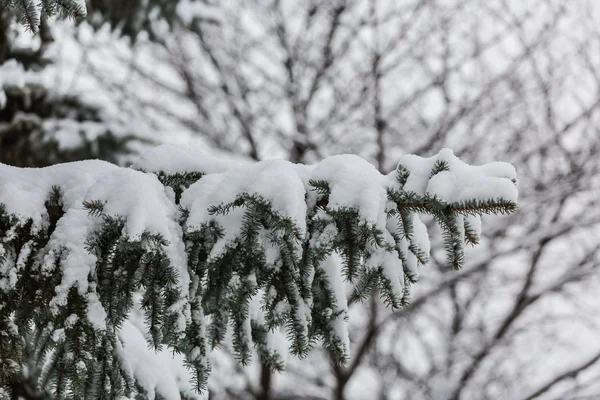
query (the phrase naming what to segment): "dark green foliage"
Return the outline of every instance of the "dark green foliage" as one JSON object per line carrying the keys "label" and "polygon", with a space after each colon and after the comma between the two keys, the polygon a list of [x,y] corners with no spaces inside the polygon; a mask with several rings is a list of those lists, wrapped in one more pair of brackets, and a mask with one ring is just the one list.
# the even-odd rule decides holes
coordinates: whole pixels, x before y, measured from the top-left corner
{"label": "dark green foliage", "polygon": [[[11,12],[20,23],[28,30],[35,34],[39,33],[43,26],[45,18],[70,18],[80,23],[85,21],[96,29],[100,29],[106,24],[124,36],[136,40],[140,33],[145,32],[151,41],[159,41],[163,39],[161,32],[164,24],[169,27],[185,25],[177,11],[179,0],[85,0],[86,8],[76,0],[0,0],[0,13],[4,10]],[[199,16],[193,23],[214,23],[218,22],[215,18],[209,15]],[[209,6],[204,0],[195,0],[200,3]]]}
{"label": "dark green foliage", "polygon": [[471,223],[466,219],[465,219],[464,223],[465,241],[469,244],[473,245],[474,246],[478,244],[479,244],[479,236],[475,230],[474,229]]}
{"label": "dark green foliage", "polygon": [[175,194],[175,200],[177,204],[179,204],[182,192],[192,184],[200,179],[204,175],[199,172],[187,172],[183,173],[167,174],[161,171],[157,174],[157,176],[160,182],[165,186],[172,188]]}
{"label": "dark green foliage", "polygon": [[53,17],[57,15],[66,18],[73,18],[79,20],[85,17],[85,11],[82,5],[72,0],[42,0],[42,4],[45,12],[48,16]]}
{"label": "dark green foliage", "polygon": [[[5,107],[0,109],[0,146],[3,150],[0,154],[0,162],[18,167],[42,167],[59,163],[95,158],[118,163],[121,157],[132,152],[129,145],[145,141],[134,135],[115,131],[110,125],[104,125],[103,118],[99,110],[86,104],[76,97],[70,96],[54,96],[43,87],[29,85],[22,88],[5,86],[7,101]],[[62,121],[68,121],[69,125],[79,124],[79,131],[71,133],[78,136],[79,145],[64,147],[53,134],[56,129],[53,123],[60,124]],[[87,129],[99,129],[103,133],[87,136]]]}
{"label": "dark green foliage", "polygon": [[[32,229],[32,221],[22,221],[13,216],[7,216],[4,206],[0,206],[0,231],[4,240],[0,245],[0,263],[14,263],[20,278],[11,275],[9,270],[0,274],[4,286],[0,293],[0,337],[0,372],[5,382],[24,382],[21,366],[26,363],[34,366],[33,371],[40,376],[40,381],[47,381],[46,376],[51,373],[41,369],[46,357],[51,353],[55,357],[58,344],[51,336],[52,328],[48,328],[51,319],[47,312],[47,298],[54,295],[54,287],[60,283],[60,273],[48,276],[36,260],[38,252],[47,244],[50,234],[56,223],[53,219],[60,216],[55,207],[60,204],[58,188],[53,188],[46,203],[47,210],[50,217],[49,231],[38,232]],[[43,386],[37,389],[27,385],[28,390],[37,390],[43,393],[50,389]],[[76,307],[76,300],[72,298],[69,307]],[[39,281],[44,281],[48,285],[40,286]],[[6,232],[13,232],[11,236],[6,236]],[[67,315],[58,315],[59,319]],[[36,357],[31,359],[26,357]]]}
{"label": "dark green foliage", "polygon": [[86,15],[84,7],[75,0],[43,0],[39,1],[35,0],[0,0],[0,11],[4,9],[9,9],[16,13],[18,21],[34,34],[39,31],[42,19],[46,16],[52,17],[57,16],[79,20],[83,19]]}
{"label": "dark green foliage", "polygon": [[[22,264],[20,275],[13,290],[0,290],[0,323],[2,330],[0,369],[6,382],[24,382],[20,365],[26,364],[37,374],[27,387],[39,393],[52,392],[55,399],[99,398],[114,399],[133,391],[132,379],[123,369],[116,353],[118,339],[117,332],[133,305],[133,293],[145,287],[142,304],[149,330],[148,342],[158,350],[166,343],[177,343],[173,327],[175,319],[169,309],[180,297],[175,287],[178,278],[163,250],[166,243],[159,235],[144,234],[138,241],[127,240],[122,234],[125,219],[104,215],[102,202],[93,201],[85,205],[91,217],[101,219],[100,228],[87,240],[87,250],[98,257],[96,275],[89,278],[95,282],[100,301],[107,313],[105,329],[99,330],[87,318],[89,300],[74,287],[69,290],[66,303],[55,313],[47,313],[48,302],[56,295],[54,288],[60,284],[62,276],[60,268],[48,269],[48,264],[35,256],[46,244],[56,224],[53,218],[63,214],[59,211],[61,194],[59,188],[53,187],[46,205],[50,220],[48,230],[33,235],[31,221],[23,222],[6,215],[4,208],[0,206],[0,227],[3,238],[11,229],[16,229],[14,239],[2,243],[2,258],[30,255]],[[60,254],[56,254],[53,265],[59,265],[62,258]],[[24,253],[25,245],[32,250]]]}
{"label": "dark green foliage", "polygon": [[[398,211],[401,215],[406,212],[428,214],[433,216],[442,229],[448,259],[455,269],[460,269],[464,261],[464,241],[474,244],[478,243],[477,236],[468,222],[464,222],[463,217],[470,216],[479,216],[485,214],[507,214],[516,211],[516,204],[512,202],[502,199],[475,200],[452,203],[447,203],[433,196],[426,195],[422,196],[412,192],[389,190],[388,195],[398,206]],[[465,229],[464,238],[460,232]],[[417,251],[417,257],[422,258]]]}
{"label": "dark green foliage", "polygon": [[[267,326],[271,328],[281,325],[285,325],[292,343],[291,352],[297,355],[304,355],[308,349],[308,338],[301,320],[300,299],[296,285],[300,280],[300,260],[294,249],[301,244],[301,233],[291,220],[282,217],[272,210],[269,202],[259,196],[243,193],[233,202],[212,207],[209,211],[213,214],[225,214],[238,207],[244,207],[241,236],[224,251],[222,255],[207,265],[208,277],[204,301],[207,314],[216,313],[217,317],[209,329],[209,341],[212,347],[218,346],[224,338],[227,323],[231,318],[235,331],[244,325],[251,326],[246,320],[249,316],[247,310],[249,298],[256,293],[257,287],[253,280],[260,284],[275,288],[278,295],[265,301],[267,313]],[[273,265],[267,265],[258,240],[261,229],[266,231],[272,244],[281,250],[281,265],[278,271]],[[246,341],[239,337],[234,337],[234,348],[242,362],[246,362],[249,352]],[[289,304],[289,309],[282,313],[276,311],[285,303]],[[233,335],[251,333],[241,330]],[[227,295],[235,292],[233,298]],[[229,315],[223,309],[230,309]]]}
{"label": "dark green foliage", "polygon": [[[4,82],[0,92],[0,163],[23,167],[42,167],[55,164],[86,159],[100,159],[115,163],[122,163],[125,156],[134,152],[133,144],[147,143],[124,126],[123,121],[108,117],[101,108],[89,104],[79,97],[67,94],[59,94],[38,83],[36,75],[53,61],[47,57],[47,50],[54,40],[51,29],[45,16],[63,15],[82,19],[83,7],[73,0],[0,0],[0,67],[11,62],[10,70],[21,69],[28,77],[24,81]],[[14,27],[15,17],[20,18],[24,24],[39,35],[40,45],[23,46],[16,45]],[[67,132],[69,137],[67,146],[58,134]]]}
{"label": "dark green foliage", "polygon": [[443,160],[437,160],[435,163],[430,175],[430,178],[434,176],[443,171],[450,171],[450,167],[447,161]]}
{"label": "dark green foliage", "polygon": [[[185,25],[176,11],[180,0],[130,0],[126,1],[116,0],[87,0],[89,17],[86,21],[95,28],[99,29],[107,22],[112,28],[124,36],[136,40],[139,34],[143,32],[147,34],[150,40],[159,42],[163,40],[161,32],[161,23],[169,27]],[[214,23],[219,22],[208,16],[203,16],[197,21],[192,22]],[[206,0],[195,0],[202,4],[208,4]]]}

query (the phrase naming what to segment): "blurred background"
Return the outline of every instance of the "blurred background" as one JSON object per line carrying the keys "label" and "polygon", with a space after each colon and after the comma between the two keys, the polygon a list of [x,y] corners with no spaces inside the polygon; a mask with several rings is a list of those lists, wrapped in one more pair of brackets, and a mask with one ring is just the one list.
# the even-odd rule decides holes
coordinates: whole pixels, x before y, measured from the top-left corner
{"label": "blurred background", "polygon": [[217,2],[185,0],[87,0],[88,18],[82,22],[48,20],[35,37],[13,21],[7,10],[0,12],[0,162],[30,168],[95,157],[126,166],[143,149],[159,143],[174,143],[229,157],[256,160],[279,158],[308,164],[334,154],[355,153],[374,163],[382,172],[390,172],[403,153],[431,156],[446,146],[467,163],[478,164],[497,160],[513,163],[519,174],[520,205],[515,215],[485,218],[481,245],[469,252],[465,268],[458,273],[446,267],[439,233],[432,229],[432,261],[414,287],[411,306],[393,314],[376,299],[352,306],[351,317],[352,360],[346,368],[333,366],[318,347],[304,360],[289,358],[286,372],[274,374],[258,365],[243,369],[225,347],[214,352],[209,399],[600,399],[600,33],[600,4],[594,0],[226,0]]}

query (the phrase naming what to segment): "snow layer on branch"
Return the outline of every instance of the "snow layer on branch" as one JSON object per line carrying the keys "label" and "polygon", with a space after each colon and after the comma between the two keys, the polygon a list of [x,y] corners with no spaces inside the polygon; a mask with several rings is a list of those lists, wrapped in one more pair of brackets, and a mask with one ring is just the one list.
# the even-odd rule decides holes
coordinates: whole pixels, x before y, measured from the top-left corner
{"label": "snow layer on branch", "polygon": [[58,143],[59,149],[64,150],[69,150],[76,149],[84,145],[85,141],[92,142],[105,133],[110,132],[119,137],[125,136],[129,133],[125,125],[112,121],[104,121],[100,122],[92,121],[80,121],[73,119],[56,119],[50,118],[44,119],[42,123],[44,131],[48,133],[44,136],[43,140],[47,142],[53,140]]}
{"label": "snow layer on branch", "polygon": [[426,225],[420,220],[417,214],[414,214],[413,217],[414,235],[414,239],[419,248],[425,253],[429,255],[431,246],[430,243],[429,236]]}
{"label": "snow layer on branch", "polygon": [[103,161],[91,160],[64,164],[39,169],[31,168],[18,168],[0,164],[0,204],[4,204],[9,214],[14,214],[24,220],[32,218],[34,227],[40,227],[47,222],[47,215],[45,203],[53,186],[59,186],[63,195],[62,199],[64,210],[80,207],[87,191],[99,178],[119,168],[114,165]]}
{"label": "snow layer on branch", "polygon": [[334,294],[337,311],[341,311],[341,314],[330,322],[336,337],[341,338],[346,354],[350,355],[350,342],[348,329],[346,321],[347,317],[348,309],[346,294],[346,289],[344,279],[342,272],[342,259],[336,252],[326,258],[320,265],[327,277],[328,282]]}
{"label": "snow layer on branch", "polygon": [[105,313],[96,295],[92,293],[86,294],[88,287],[88,274],[94,271],[97,258],[86,250],[85,242],[95,226],[95,222],[89,218],[82,206],[87,191],[103,176],[119,169],[112,164],[94,160],[53,166],[39,169],[21,169],[0,164],[0,203],[5,205],[6,212],[13,214],[23,221],[32,219],[32,231],[35,232],[48,225],[48,216],[45,204],[53,186],[59,187],[62,195],[63,210],[67,212],[59,221],[48,245],[48,250],[44,257],[43,267],[46,272],[50,272],[58,255],[63,254],[62,265],[62,282],[56,289],[56,296],[50,303],[51,309],[57,312],[57,307],[66,303],[68,289],[76,284],[80,294],[88,297],[88,316],[91,323],[100,328],[104,327]]}
{"label": "snow layer on branch", "polygon": [[31,218],[34,232],[47,225],[48,219],[45,203],[53,186],[59,187],[62,194],[63,209],[67,212],[59,221],[49,243],[44,265],[47,271],[51,271],[56,255],[63,254],[61,262],[62,280],[50,305],[55,310],[66,303],[69,288],[76,286],[80,294],[88,296],[89,320],[98,327],[103,328],[105,313],[96,296],[88,293],[88,275],[94,271],[97,258],[86,250],[86,240],[101,222],[88,216],[88,211],[83,209],[83,201],[98,201],[105,203],[104,211],[107,215],[127,218],[123,234],[131,240],[139,240],[144,232],[161,235],[168,243],[165,250],[173,266],[177,269],[182,293],[187,293],[189,286],[189,277],[181,229],[178,223],[177,210],[173,200],[155,176],[130,169],[124,169],[105,162],[93,160],[59,165],[38,169],[21,169],[0,164],[0,204],[4,204],[7,212],[15,215],[23,221]]}
{"label": "snow layer on branch", "polygon": [[[210,175],[201,179],[189,187],[182,195],[181,205],[190,209],[190,214],[187,224],[190,229],[196,228],[214,218],[223,224],[227,230],[240,228],[238,222],[234,228],[227,223],[231,221],[232,212],[224,216],[211,216],[207,210],[212,206],[231,203],[242,193],[254,194],[259,195],[271,203],[273,210],[279,213],[284,217],[289,217],[304,234],[306,230],[306,218],[305,185],[299,174],[299,167],[286,161],[278,160],[269,160],[234,169],[226,173]],[[230,241],[232,237],[225,237],[224,242]],[[234,214],[234,221],[238,221]]]}
{"label": "snow layer on branch", "polygon": [[23,66],[14,59],[11,59],[0,65],[0,110],[6,106],[7,97],[5,91],[8,88],[22,88],[28,84],[44,84],[43,79],[41,75],[33,71],[26,71]]}
{"label": "snow layer on branch", "polygon": [[232,169],[243,166],[245,163],[221,157],[217,157],[192,149],[184,149],[179,146],[163,144],[145,152],[133,163],[132,168],[152,172],[158,173],[162,171],[166,174],[172,174],[190,172],[200,172],[206,174],[211,174],[225,172]]}
{"label": "snow layer on branch", "polygon": [[356,155],[338,155],[330,157],[315,165],[311,175],[311,179],[330,182],[331,193],[329,197],[329,206],[335,209],[344,208],[356,208],[363,219],[372,224],[385,224],[385,215],[384,210],[387,199],[385,177],[369,162]]}
{"label": "snow layer on branch", "polygon": [[44,258],[43,268],[46,273],[52,271],[57,255],[63,254],[60,266],[62,274],[61,282],[55,289],[56,294],[50,303],[51,311],[56,314],[58,307],[67,304],[68,289],[76,285],[79,294],[87,296],[88,304],[87,318],[96,328],[105,329],[106,312],[100,303],[98,297],[93,293],[86,294],[89,287],[88,276],[94,272],[97,258],[86,250],[86,240],[92,232],[98,225],[96,221],[88,217],[88,212],[80,206],[69,209],[66,214],[60,219],[48,245],[48,252]]}
{"label": "snow layer on branch", "polygon": [[[404,155],[398,163],[410,171],[410,175],[403,189],[422,195],[428,193],[448,202],[459,202],[473,199],[482,200],[500,198],[513,202],[517,202],[518,192],[516,187],[511,180],[516,181],[516,171],[512,165],[504,162],[496,162],[478,166],[471,166],[458,159],[450,149],[443,149],[436,155],[429,158],[424,158],[414,155]],[[448,164],[449,171],[442,171],[432,177],[430,176],[436,162],[443,161]]]}

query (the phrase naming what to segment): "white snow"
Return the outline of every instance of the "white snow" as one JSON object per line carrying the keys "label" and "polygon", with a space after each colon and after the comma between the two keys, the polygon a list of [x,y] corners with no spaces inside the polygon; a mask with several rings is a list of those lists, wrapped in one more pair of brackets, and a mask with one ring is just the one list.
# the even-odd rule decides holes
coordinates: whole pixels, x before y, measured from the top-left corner
{"label": "white snow", "polygon": [[[404,187],[405,191],[412,191],[421,195],[428,193],[448,202],[454,202],[475,199],[481,200],[493,198],[502,198],[513,202],[517,202],[518,192],[516,186],[511,180],[516,180],[516,172],[513,166],[507,163],[496,162],[480,166],[473,166],[466,164],[457,158],[450,149],[443,149],[436,155],[429,158],[424,158],[414,155],[406,155],[402,157],[399,163],[410,171],[410,175]],[[447,161],[450,171],[441,171],[429,180],[430,175],[436,161]]]}
{"label": "white snow", "polygon": [[[137,171],[127,168],[122,168],[99,179],[97,183],[88,190],[85,199],[89,201],[99,200],[105,203],[104,213],[111,216],[120,216],[126,218],[123,235],[133,241],[140,240],[144,232],[160,235],[167,241],[165,251],[173,267],[178,271],[180,293],[188,294],[190,280],[187,268],[187,261],[181,228],[178,223],[178,211],[172,197],[168,195],[167,191],[154,174]],[[179,327],[182,331],[185,327],[185,312],[183,307],[180,314]]]}
{"label": "white snow", "polygon": [[334,209],[347,208],[353,208],[357,209],[361,217],[371,224],[380,224],[384,215],[385,204],[387,200],[385,177],[379,173],[373,165],[356,155],[336,155],[328,158],[315,165],[311,173],[311,178],[317,180],[324,180],[330,182],[331,193],[329,197],[329,207]]}
{"label": "white snow", "polygon": [[63,199],[65,210],[81,206],[85,193],[101,176],[118,169],[115,165],[106,162],[95,160],[91,160],[57,165],[40,169],[32,168],[18,168],[0,164],[0,203],[5,205],[7,212],[14,214],[24,220],[31,218],[35,227],[40,227],[47,222],[47,215],[44,204],[53,186],[59,186],[64,194]]}
{"label": "white snow", "polygon": [[87,305],[87,316],[89,321],[93,325],[98,329],[106,329],[105,321],[107,317],[106,311],[101,304],[97,294],[93,292],[91,292],[86,295]]}
{"label": "white snow", "polygon": [[420,220],[417,214],[413,214],[414,240],[417,245],[425,254],[429,254],[431,247],[426,225]]}
{"label": "white snow", "polygon": [[145,336],[147,332],[144,321],[143,312],[139,307],[139,297],[137,297],[136,304],[127,321],[123,325],[119,332],[120,345],[117,349],[124,368],[130,375],[136,378],[138,382],[148,393],[150,399],[154,399],[156,393],[166,400],[181,400],[181,393],[191,400],[205,398],[194,391],[191,385],[191,375],[184,365],[184,357],[180,354],[174,353],[171,349],[165,348],[157,352],[149,348]]}
{"label": "white snow", "polygon": [[171,174],[187,172],[200,172],[206,174],[212,174],[224,172],[245,165],[243,162],[214,156],[198,150],[184,148],[175,145],[163,144],[142,153],[132,166],[135,169],[158,173],[162,171],[166,174]]}
{"label": "white snow", "polygon": [[346,291],[344,279],[342,272],[342,260],[338,253],[334,253],[322,262],[320,266],[326,274],[329,285],[334,293],[337,310],[334,311],[342,311],[342,313],[331,321],[331,325],[336,336],[342,341],[346,354],[350,355],[350,342],[348,328],[346,322],[348,308],[346,296]]}
{"label": "white snow", "polygon": [[[86,250],[85,241],[97,224],[95,220],[88,218],[88,213],[79,205],[67,210],[66,214],[60,219],[48,244],[48,251],[44,257],[44,262],[41,269],[47,273],[53,270],[56,256],[64,250],[60,266],[62,274],[61,284],[56,289],[56,295],[50,303],[51,311],[57,312],[59,306],[66,305],[68,289],[77,284],[79,294],[83,295],[87,293],[89,285],[88,280],[88,275],[94,272],[97,258]],[[106,314],[97,297],[92,293],[88,293],[88,319],[97,327],[104,328],[104,318]]]}
{"label": "white snow", "polygon": [[[224,173],[208,175],[192,185],[182,194],[181,205],[189,209],[190,213],[187,223],[188,229],[193,230],[212,220],[219,222],[225,229],[225,237],[221,239],[213,251],[212,257],[218,256],[221,250],[240,233],[243,210],[239,209],[224,215],[209,215],[209,206],[232,203],[242,193],[258,195],[270,202],[274,211],[283,217],[290,218],[298,228],[303,236],[306,231],[306,220],[305,185],[297,172],[297,166],[288,162],[279,160],[271,160],[236,168]],[[301,251],[300,245],[297,250]]]}
{"label": "white snow", "polygon": [[33,71],[26,71],[22,64],[18,63],[15,59],[10,59],[0,65],[0,110],[6,106],[7,97],[5,91],[8,88],[23,88],[28,84],[44,84],[44,79],[40,74]]}

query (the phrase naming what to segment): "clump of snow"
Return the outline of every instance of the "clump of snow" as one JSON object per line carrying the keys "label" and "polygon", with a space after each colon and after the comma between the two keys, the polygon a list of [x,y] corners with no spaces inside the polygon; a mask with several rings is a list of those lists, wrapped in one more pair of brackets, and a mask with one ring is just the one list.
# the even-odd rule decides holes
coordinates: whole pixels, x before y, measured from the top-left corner
{"label": "clump of snow", "polygon": [[86,192],[99,178],[111,171],[117,170],[118,166],[102,161],[93,160],[57,165],[40,169],[30,168],[18,168],[0,164],[0,204],[4,204],[8,213],[15,215],[23,220],[32,219],[34,227],[41,228],[47,221],[47,213],[44,205],[53,186],[59,186],[63,194],[62,200],[65,210],[81,206]]}
{"label": "clump of snow", "polygon": [[22,88],[29,84],[44,84],[44,79],[41,74],[32,71],[28,71],[18,62],[14,59],[10,59],[0,65],[0,110],[6,106],[7,97],[5,91],[7,88]]}
{"label": "clump of snow", "polygon": [[166,400],[180,400],[182,393],[187,399],[196,400],[207,398],[196,393],[192,386],[192,376],[190,372],[185,366],[183,355],[175,353],[168,348],[158,351],[148,348],[146,339],[147,331],[144,321],[144,315],[139,305],[140,297],[136,296],[136,305],[130,314],[129,319],[124,322],[118,334],[119,340],[117,350],[124,368],[130,376],[134,377],[143,389],[147,392],[150,399],[154,399],[157,394]]}
{"label": "clump of snow", "polygon": [[42,120],[42,129],[48,133],[44,135],[43,140],[47,142],[54,140],[57,143],[60,150],[72,150],[83,146],[86,142],[94,142],[99,137],[109,132],[119,137],[127,135],[129,133],[124,125],[113,121],[104,121],[100,122],[92,121],[78,121],[74,119],[59,119],[50,118]]}
{"label": "clump of snow", "polygon": [[[448,202],[458,202],[472,199],[481,200],[500,198],[513,202],[517,202],[518,192],[516,187],[512,181],[516,181],[516,171],[510,163],[496,162],[480,166],[471,166],[458,159],[450,149],[443,149],[436,155],[429,158],[424,158],[414,155],[404,155],[398,164],[405,167],[410,173],[404,189],[421,195],[428,193]],[[442,161],[448,163],[449,171],[442,171],[432,177],[429,176],[437,161]]]}
{"label": "clump of snow", "polygon": [[104,203],[103,211],[108,215],[126,217],[125,235],[138,240],[145,231],[162,235],[167,238],[171,236],[168,221],[173,222],[176,211],[175,206],[168,199],[163,186],[158,180],[154,174],[146,173],[124,168],[102,177],[88,191],[85,197],[86,201],[94,201],[98,200]]}
{"label": "clump of snow", "polygon": [[324,180],[330,183],[331,192],[328,206],[335,209],[344,208],[353,208],[357,210],[362,218],[372,224],[381,223],[387,198],[384,176],[371,164],[365,160],[355,155],[336,155],[328,158],[315,165],[310,177],[315,180]]}
{"label": "clump of snow", "polygon": [[428,233],[426,225],[421,221],[417,214],[413,214],[413,221],[414,230],[413,234],[414,236],[414,240],[419,248],[425,253],[428,254],[430,253],[430,249],[431,247]]}
{"label": "clump of snow", "polygon": [[172,174],[188,172],[200,172],[206,174],[214,174],[228,171],[232,169],[242,167],[245,163],[240,161],[232,160],[214,156],[203,152],[191,149],[186,149],[175,145],[163,144],[145,152],[133,163],[132,168],[145,171],[158,173],[162,171],[166,174]]}
{"label": "clump of snow", "polygon": [[0,164],[0,203],[4,205],[7,212],[14,215],[22,221],[31,220],[33,233],[47,226],[49,222],[45,204],[53,186],[59,187],[62,193],[63,208],[67,213],[59,220],[49,243],[42,267],[43,272],[48,273],[52,270],[57,254],[65,254],[61,266],[63,276],[55,297],[50,304],[51,310],[57,312],[59,306],[66,304],[69,287],[77,285],[79,293],[88,297],[89,320],[97,327],[103,328],[106,313],[95,294],[90,292],[86,295],[88,288],[88,275],[94,271],[97,257],[86,251],[85,241],[95,226],[94,221],[89,218],[82,206],[87,191],[103,176],[120,168],[108,163],[94,160],[53,166],[39,169],[21,169]]}
{"label": "clump of snow", "polygon": [[226,235],[221,241],[223,246],[234,238],[239,232],[241,213],[231,213],[224,215],[210,215],[209,207],[217,205],[233,203],[240,194],[245,193],[258,195],[270,202],[273,210],[282,216],[290,218],[304,235],[306,228],[306,220],[305,185],[297,172],[297,166],[289,162],[278,160],[271,160],[237,168],[224,173],[210,175],[201,179],[192,185],[182,194],[181,205],[189,209],[190,213],[187,223],[188,229],[192,230],[213,219],[226,227]]}
{"label": "clump of snow", "polygon": [[[183,238],[183,233],[178,221],[178,211],[172,197],[167,190],[152,173],[145,173],[127,168],[123,168],[102,177],[88,191],[85,198],[86,201],[101,201],[104,205],[103,212],[107,215],[125,218],[125,225],[123,235],[133,241],[139,241],[144,233],[159,235],[168,242],[164,250],[172,265],[178,272],[178,278],[181,293],[187,293],[189,289],[190,279],[187,267],[187,260]],[[178,324],[182,330],[185,326],[185,320],[181,319]]]}
{"label": "clump of snow", "polygon": [[338,253],[333,253],[324,260],[320,265],[325,273],[328,282],[335,297],[335,304],[338,309],[333,311],[341,311],[341,314],[336,317],[330,322],[336,337],[341,340],[346,354],[350,355],[350,342],[348,328],[346,322],[348,310],[346,295],[346,291],[344,279],[342,271],[342,260]]}
{"label": "clump of snow", "polygon": [[[56,295],[50,303],[52,312],[58,312],[58,307],[66,304],[69,289],[76,284],[80,295],[86,295],[89,285],[88,276],[95,271],[97,257],[86,250],[85,242],[97,224],[87,216],[88,212],[79,207],[69,209],[63,217],[58,222],[48,246],[49,251],[45,254],[42,269],[45,273],[50,273],[54,268],[57,255],[64,253],[61,264],[62,279],[60,284],[56,289]],[[90,310],[89,320],[99,327],[104,327],[104,319],[105,313],[97,298],[90,293],[88,300],[88,306]]]}

